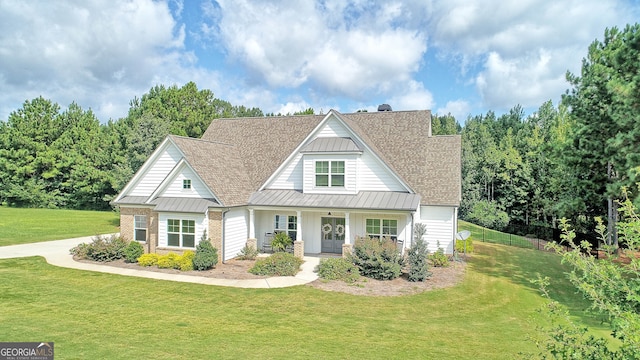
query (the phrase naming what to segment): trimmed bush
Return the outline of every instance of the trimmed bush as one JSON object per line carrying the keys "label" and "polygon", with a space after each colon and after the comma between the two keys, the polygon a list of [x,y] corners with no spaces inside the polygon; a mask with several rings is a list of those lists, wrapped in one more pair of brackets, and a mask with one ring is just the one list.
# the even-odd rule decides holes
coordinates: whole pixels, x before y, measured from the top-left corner
{"label": "trimmed bush", "polygon": [[155,253],[151,253],[147,254],[142,255],[137,259],[138,265],[147,267],[149,266],[153,266],[157,265],[159,257],[159,255]]}
{"label": "trimmed bush", "polygon": [[428,269],[428,253],[427,244],[423,239],[423,237],[426,233],[426,225],[419,223],[414,226],[414,240],[412,245],[408,252],[409,275],[408,280],[412,282],[423,282],[431,275]]}
{"label": "trimmed bush", "polygon": [[177,269],[181,268],[180,267],[180,257],[178,254],[174,253],[167,253],[169,254],[159,256],[157,263],[158,268]]}
{"label": "trimmed bush", "polygon": [[195,258],[195,253],[192,251],[188,250],[183,253],[179,260],[179,270],[184,271],[190,271],[194,269],[193,262],[194,256]]}
{"label": "trimmed bush", "polygon": [[428,258],[431,262],[433,267],[445,267],[449,266],[449,259],[442,248],[438,248],[438,250],[434,253],[428,255]]}
{"label": "trimmed bush", "polygon": [[317,271],[320,278],[327,280],[340,280],[349,283],[354,283],[359,279],[360,275],[357,267],[350,261],[344,258],[326,258],[320,260]]}
{"label": "trimmed bush", "polygon": [[272,240],[271,245],[274,252],[282,252],[286,250],[287,248],[293,244],[293,242],[286,232],[280,232],[276,234]]}
{"label": "trimmed bush", "polygon": [[218,258],[217,249],[213,247],[213,246],[209,240],[202,240],[197,244],[195,255],[193,259],[193,269],[200,271],[207,270],[213,268],[218,263]]}
{"label": "trimmed bush", "polygon": [[143,245],[136,241],[131,241],[127,246],[124,251],[125,257],[126,262],[133,263],[137,262],[137,260],[144,252],[144,250]]}
{"label": "trimmed bush", "polygon": [[71,254],[75,255],[83,259],[87,259],[102,262],[114,261],[125,257],[125,249],[127,246],[127,242],[121,238],[114,235],[109,236],[111,237],[103,236],[97,236],[93,238],[91,243],[80,244],[70,250]]}
{"label": "trimmed bush", "polygon": [[293,276],[298,273],[303,262],[304,261],[291,254],[283,252],[278,252],[266,258],[257,260],[253,267],[248,271],[253,274],[268,276]]}
{"label": "trimmed bush", "polygon": [[[456,240],[455,249],[458,253],[465,253],[465,241],[461,240]],[[466,241],[466,253],[472,253],[474,248],[473,247],[473,242],[470,236]]]}
{"label": "trimmed bush", "polygon": [[237,259],[242,260],[253,260],[257,257],[258,253],[258,251],[256,248],[250,247],[246,244],[245,246],[240,252],[237,258]]}
{"label": "trimmed bush", "polygon": [[361,275],[367,277],[380,280],[391,280],[400,276],[403,263],[403,259],[395,244],[390,238],[386,237],[379,239],[375,238],[371,238],[367,237],[357,237],[350,258],[351,262],[358,268]]}

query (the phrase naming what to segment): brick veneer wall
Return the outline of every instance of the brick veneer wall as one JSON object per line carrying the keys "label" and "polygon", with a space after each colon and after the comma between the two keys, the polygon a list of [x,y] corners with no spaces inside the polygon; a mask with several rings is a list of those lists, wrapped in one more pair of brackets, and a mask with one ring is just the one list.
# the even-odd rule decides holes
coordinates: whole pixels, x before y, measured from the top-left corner
{"label": "brick veneer wall", "polygon": [[214,211],[208,210],[208,226],[207,233],[208,237],[211,241],[212,245],[217,249],[218,253],[218,262],[221,263],[222,261],[222,211]]}
{"label": "brick veneer wall", "polygon": [[130,241],[134,239],[134,215],[147,215],[147,237],[146,241],[145,252],[154,252],[157,245],[157,213],[152,211],[152,209],[146,208],[120,207],[120,235],[122,238]]}

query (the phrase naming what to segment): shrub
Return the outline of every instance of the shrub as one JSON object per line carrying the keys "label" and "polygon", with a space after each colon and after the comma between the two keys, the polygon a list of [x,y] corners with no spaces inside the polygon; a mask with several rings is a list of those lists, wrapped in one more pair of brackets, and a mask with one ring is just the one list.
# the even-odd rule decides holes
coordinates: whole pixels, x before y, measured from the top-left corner
{"label": "shrub", "polygon": [[144,253],[144,249],[143,247],[139,242],[135,241],[131,241],[127,246],[124,251],[125,256],[125,260],[130,263],[135,263],[140,256]]}
{"label": "shrub", "polygon": [[287,247],[291,246],[293,242],[286,232],[280,232],[276,234],[272,240],[271,244],[272,248],[275,252],[280,252],[285,251]]}
{"label": "shrub", "polygon": [[195,258],[195,253],[192,251],[188,250],[183,253],[178,262],[179,268],[179,270],[184,271],[190,271],[194,269],[193,262],[194,256]]}
{"label": "shrub", "polygon": [[391,280],[400,276],[403,263],[403,259],[397,248],[396,244],[389,238],[381,238],[381,239],[365,237],[357,237],[355,243],[350,259],[354,265],[358,268],[361,275],[375,279],[384,280]]}
{"label": "shrub", "polygon": [[137,260],[138,264],[141,266],[145,266],[145,267],[157,265],[159,257],[159,255],[155,253],[147,253],[149,254],[144,254],[140,256]]}
{"label": "shrub", "polygon": [[127,245],[127,242],[121,238],[114,235],[109,236],[111,237],[103,236],[97,236],[93,238],[91,243],[80,244],[70,250],[71,254],[75,255],[83,259],[88,259],[101,262],[106,262],[121,259],[125,257],[125,249]]}
{"label": "shrub", "polygon": [[218,263],[218,258],[217,249],[213,247],[209,239],[205,240],[201,240],[197,246],[196,249],[195,255],[193,259],[193,269],[200,271],[207,270],[213,268]]}
{"label": "shrub", "polygon": [[409,281],[414,282],[421,282],[431,275],[428,270],[428,262],[427,258],[428,254],[427,243],[422,239],[426,232],[426,225],[419,223],[414,226],[414,241],[408,252],[409,277]]}
{"label": "shrub", "polygon": [[180,267],[179,262],[180,264],[180,257],[178,254],[174,253],[167,253],[169,254],[159,256],[158,259],[157,264],[158,268],[177,269],[181,268]]}
{"label": "shrub", "polygon": [[449,259],[442,248],[438,248],[438,250],[434,253],[428,255],[428,257],[434,267],[447,267],[449,264]]}
{"label": "shrub", "polygon": [[349,283],[353,283],[357,281],[360,275],[357,267],[349,260],[344,258],[327,258],[321,260],[318,266],[318,274],[320,278],[328,280],[340,280]]}
{"label": "shrub", "polygon": [[279,252],[265,258],[257,260],[253,267],[248,271],[252,274],[270,276],[293,276],[298,273],[299,269],[303,262],[302,260],[289,253]]}
{"label": "shrub", "polygon": [[465,241],[463,240],[456,240],[455,250],[459,253],[472,253],[474,248],[473,247],[473,242],[470,236],[466,241],[466,251],[465,248]]}
{"label": "shrub", "polygon": [[256,248],[250,247],[246,244],[245,246],[240,252],[237,258],[237,259],[242,260],[253,260],[257,257],[258,253],[258,251]]}

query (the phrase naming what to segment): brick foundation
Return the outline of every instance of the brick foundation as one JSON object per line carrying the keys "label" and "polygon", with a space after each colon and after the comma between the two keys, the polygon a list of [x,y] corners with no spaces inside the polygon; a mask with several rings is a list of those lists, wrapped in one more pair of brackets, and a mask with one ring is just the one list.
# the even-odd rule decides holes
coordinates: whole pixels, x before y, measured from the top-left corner
{"label": "brick foundation", "polygon": [[212,244],[218,251],[218,262],[222,264],[222,212],[218,211],[214,211],[208,210],[208,224],[207,235],[210,240]]}
{"label": "brick foundation", "polygon": [[294,242],[294,256],[299,257],[297,258],[303,259],[304,255],[304,241],[300,240],[298,240]]}
{"label": "brick foundation", "polygon": [[352,252],[352,244],[343,244],[342,247],[342,256],[343,258],[347,258]]}

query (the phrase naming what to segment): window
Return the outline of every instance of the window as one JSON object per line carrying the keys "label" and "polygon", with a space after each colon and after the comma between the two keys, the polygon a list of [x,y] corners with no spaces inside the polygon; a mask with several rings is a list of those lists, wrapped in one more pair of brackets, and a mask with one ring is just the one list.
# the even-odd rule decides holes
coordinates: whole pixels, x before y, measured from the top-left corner
{"label": "window", "polygon": [[389,236],[393,241],[397,240],[397,220],[385,219],[366,219],[366,231],[369,236],[379,238],[383,236]]}
{"label": "window", "polygon": [[297,216],[275,215],[274,220],[274,231],[278,232],[282,232],[286,231],[290,238],[294,241],[297,239]]}
{"label": "window", "polygon": [[191,189],[191,180],[189,179],[183,179],[183,189]]}
{"label": "window", "polygon": [[192,248],[195,247],[195,220],[190,220],[168,219],[167,222],[167,232],[168,246],[183,247],[188,247]]}
{"label": "window", "polygon": [[315,166],[315,172],[316,180],[315,182],[317,187],[344,187],[345,183],[345,161],[316,161]]}
{"label": "window", "polygon": [[146,242],[147,223],[147,219],[146,215],[135,215],[134,218],[134,239],[135,241]]}

